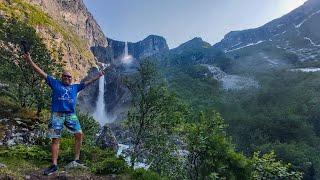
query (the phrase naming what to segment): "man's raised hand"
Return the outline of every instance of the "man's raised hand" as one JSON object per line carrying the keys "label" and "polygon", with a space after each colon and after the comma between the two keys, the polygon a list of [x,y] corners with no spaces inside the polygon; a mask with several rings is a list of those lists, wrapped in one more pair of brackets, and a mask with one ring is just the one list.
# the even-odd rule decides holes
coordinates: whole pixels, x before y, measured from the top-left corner
{"label": "man's raised hand", "polygon": [[25,53],[22,55],[23,59],[24,59],[29,62],[31,59],[29,52]]}
{"label": "man's raised hand", "polygon": [[24,54],[27,54],[30,50],[30,44],[23,40],[22,42],[21,40],[22,51],[23,49]]}
{"label": "man's raised hand", "polygon": [[40,77],[45,79],[47,78],[47,74],[37,65],[33,62],[29,53],[30,52],[25,52],[27,53],[23,54],[23,57],[28,64],[32,67],[32,70],[33,68],[35,72],[39,74]]}

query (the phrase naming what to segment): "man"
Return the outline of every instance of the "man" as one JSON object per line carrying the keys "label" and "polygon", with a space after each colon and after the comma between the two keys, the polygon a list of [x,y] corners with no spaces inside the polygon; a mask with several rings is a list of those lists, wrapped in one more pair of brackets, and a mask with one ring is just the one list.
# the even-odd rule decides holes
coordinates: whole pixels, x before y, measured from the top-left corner
{"label": "man", "polygon": [[61,81],[54,78],[48,75],[32,61],[29,53],[25,53],[23,56],[26,61],[34,70],[34,71],[40,75],[40,77],[45,79],[47,84],[51,87],[52,91],[52,96],[51,117],[48,124],[48,132],[49,136],[52,140],[51,148],[52,158],[52,165],[48,168],[44,170],[44,175],[50,175],[58,170],[57,162],[59,150],[59,143],[61,136],[61,132],[64,125],[72,133],[74,134],[75,140],[75,155],[74,160],[72,163],[76,165],[81,165],[79,160],[80,154],[80,150],[82,142],[83,136],[80,124],[75,111],[76,104],[77,98],[77,93],[93,82],[99,78],[104,75],[105,71],[100,71],[98,75],[91,79],[83,83],[77,84],[72,84],[72,74],[68,71],[64,71],[61,77]]}

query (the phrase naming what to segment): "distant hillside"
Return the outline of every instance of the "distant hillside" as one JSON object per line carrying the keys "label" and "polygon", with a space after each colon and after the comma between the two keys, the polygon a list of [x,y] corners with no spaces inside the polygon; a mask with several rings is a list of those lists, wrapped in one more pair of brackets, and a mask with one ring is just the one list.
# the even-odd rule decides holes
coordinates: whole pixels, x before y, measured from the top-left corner
{"label": "distant hillside", "polygon": [[[320,57],[320,28],[319,24],[320,20],[320,1],[316,0],[308,0],[305,4],[280,18],[272,21],[258,28],[239,31],[234,31],[227,34],[222,41],[214,45],[213,47],[218,48],[235,57],[240,58],[244,56],[248,56],[247,60],[251,57],[256,59],[260,59],[260,61],[269,61],[269,65],[274,66],[289,62],[291,63],[318,60]],[[250,49],[256,49],[251,51]],[[275,60],[269,60],[271,59],[277,59]]]}

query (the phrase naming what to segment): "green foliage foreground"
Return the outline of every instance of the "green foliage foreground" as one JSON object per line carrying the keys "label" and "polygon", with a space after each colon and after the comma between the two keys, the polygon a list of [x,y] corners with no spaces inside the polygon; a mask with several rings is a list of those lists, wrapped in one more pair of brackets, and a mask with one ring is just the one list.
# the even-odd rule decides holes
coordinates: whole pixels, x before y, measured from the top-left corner
{"label": "green foliage foreground", "polygon": [[[39,173],[50,164],[50,147],[37,145],[29,146],[21,145],[3,149],[0,150],[0,162],[4,163],[9,167],[5,168],[0,168],[0,179],[3,178],[8,177],[16,179],[20,179],[24,178],[25,174]],[[114,152],[110,150],[104,150],[94,146],[83,146],[81,152],[81,158],[85,164],[89,167],[89,170],[73,170],[80,176],[81,174],[102,176],[109,175],[116,175],[120,179],[151,179],[148,177],[155,177],[160,179],[158,175],[149,171],[133,170],[127,165],[123,158],[116,157]],[[73,139],[62,139],[61,142],[59,163],[60,171],[63,170],[63,166],[64,166],[73,160],[74,151],[73,150],[74,143]]]}
{"label": "green foliage foreground", "polygon": [[[167,90],[165,84],[157,82],[155,66],[149,60],[141,61],[140,67],[136,75],[128,80],[127,84],[129,89],[133,95],[133,108],[129,111],[128,116],[127,126],[132,134],[133,153],[131,151],[132,165],[140,159],[145,158],[147,159],[151,169],[163,177],[167,177],[171,179],[250,179],[302,179],[302,173],[293,171],[290,164],[286,164],[276,160],[273,153],[264,155],[261,157],[255,154],[253,158],[247,157],[236,151],[225,131],[226,126],[223,119],[218,112],[207,110],[198,112],[189,108],[187,105],[183,105],[178,98]],[[185,149],[174,141],[179,141],[179,138],[186,145]],[[180,148],[189,152],[184,156],[179,154]]]}

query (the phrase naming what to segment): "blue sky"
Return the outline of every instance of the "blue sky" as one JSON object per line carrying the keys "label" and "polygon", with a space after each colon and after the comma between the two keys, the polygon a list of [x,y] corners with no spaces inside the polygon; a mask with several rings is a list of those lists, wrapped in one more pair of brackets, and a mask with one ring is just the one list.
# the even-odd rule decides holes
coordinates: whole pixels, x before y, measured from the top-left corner
{"label": "blue sky", "polygon": [[307,0],[84,0],[84,2],[99,24],[107,37],[117,40],[135,42],[143,39],[151,34],[163,36],[167,41],[170,48],[173,48],[195,37],[200,37],[204,40],[212,44],[218,42],[229,32],[235,30],[240,30],[258,27],[289,12],[302,4]]}

